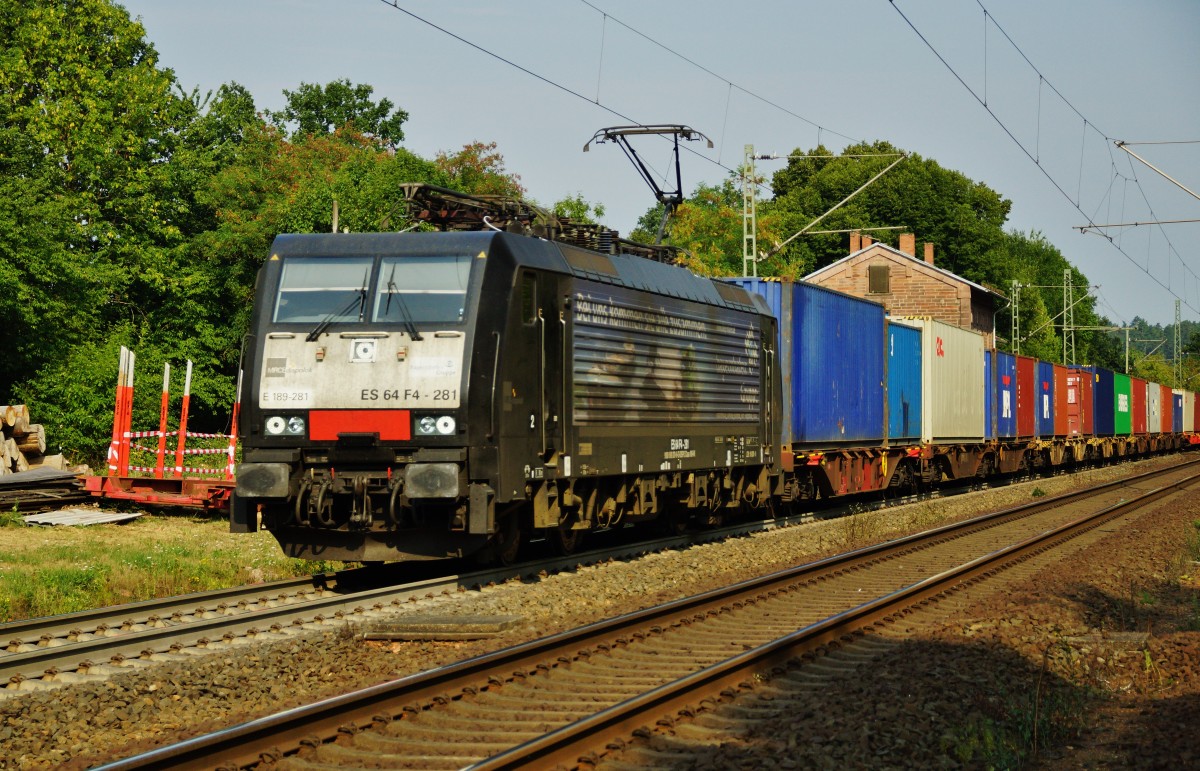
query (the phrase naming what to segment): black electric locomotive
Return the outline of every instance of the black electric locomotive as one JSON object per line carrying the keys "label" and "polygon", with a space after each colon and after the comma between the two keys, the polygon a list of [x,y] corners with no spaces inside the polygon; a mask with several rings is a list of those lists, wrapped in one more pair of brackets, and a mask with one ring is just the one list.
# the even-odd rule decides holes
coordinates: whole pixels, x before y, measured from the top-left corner
{"label": "black electric locomotive", "polygon": [[[508,561],[522,541],[538,533],[568,552],[586,531],[660,519],[676,526],[695,516],[712,522],[731,508],[767,505],[778,466],[777,427],[780,381],[776,360],[777,325],[762,299],[734,285],[701,278],[680,267],[620,252],[616,239],[607,239],[600,251],[543,237],[490,229],[477,231],[279,235],[258,277],[254,318],[243,362],[249,388],[243,405],[242,450],[230,521],[234,532],[268,528],[290,556],[342,560],[434,559],[480,553]],[[510,217],[509,226],[529,232],[528,224]]]}

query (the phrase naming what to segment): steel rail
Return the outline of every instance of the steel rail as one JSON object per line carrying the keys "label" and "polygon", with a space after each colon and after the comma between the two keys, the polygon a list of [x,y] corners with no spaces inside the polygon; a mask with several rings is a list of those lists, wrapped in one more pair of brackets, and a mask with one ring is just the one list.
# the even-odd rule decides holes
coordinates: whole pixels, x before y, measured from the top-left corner
{"label": "steel rail", "polygon": [[[530,674],[546,663],[564,659],[584,648],[622,645],[630,632],[651,623],[662,626],[704,615],[726,605],[739,595],[769,592],[774,585],[793,583],[870,559],[877,560],[890,552],[905,552],[917,543],[944,540],[956,533],[974,532],[1113,489],[1151,481],[1155,477],[1195,465],[1199,461],[1072,493],[1044,499],[767,575],[593,624],[252,721],[102,766],[110,770],[168,766],[185,769],[210,767],[216,757],[225,765],[252,765],[258,762],[263,745],[292,748],[335,733],[345,726],[389,719],[398,704],[423,703],[478,684],[494,671]],[[606,735],[645,723],[630,711],[646,702],[658,709],[684,699],[696,700],[694,688],[707,681],[723,687],[746,676],[745,666],[773,667],[794,656],[795,633],[605,710],[524,745],[482,762],[479,768],[516,767],[535,759],[540,764],[550,764],[581,750],[573,744],[594,728],[605,727]],[[1198,478],[1194,475],[1157,488],[1042,534],[1018,545],[1006,547],[893,593],[848,610],[805,628],[807,637],[818,645],[833,641],[895,612],[895,601],[906,600],[909,604],[946,591],[947,582],[961,583],[993,569],[996,562],[1032,549],[1039,539],[1062,538],[1072,530],[1100,524],[1096,518],[1110,519],[1131,507],[1144,504]]]}
{"label": "steel rail", "polygon": [[[336,582],[336,574],[316,574],[311,576],[270,582],[248,586],[241,586],[95,608],[64,614],[27,619],[0,624],[0,644],[16,641],[35,644],[45,636],[64,637],[76,630],[96,627],[120,617],[140,624],[155,616],[171,616],[177,613],[189,613],[197,607],[212,608],[216,605],[240,602],[249,598],[267,597],[272,598],[308,589],[327,589]],[[5,652],[0,649],[0,660],[4,658]]]}
{"label": "steel rail", "polygon": [[671,715],[757,675],[767,674],[795,657],[889,620],[900,610],[918,605],[1003,569],[1005,563],[1026,559],[1160,498],[1200,479],[1196,475],[1142,494],[982,556],[891,593],[879,597],[766,644],[635,697],[470,766],[471,771],[497,771],[526,768],[533,762],[545,767],[576,763],[583,755],[602,753],[610,741],[652,723],[658,716]]}
{"label": "steel rail", "polygon": [[[97,609],[0,625],[0,645],[7,639],[35,647],[22,652],[0,652],[0,684],[39,679],[49,674],[52,681],[62,674],[115,660],[142,659],[170,653],[180,647],[198,647],[234,637],[276,631],[309,623],[346,622],[353,615],[406,601],[548,572],[560,571],[617,559],[628,559],[656,551],[675,549],[778,528],[806,520],[808,514],[789,518],[765,520],[701,532],[619,545],[512,566],[498,567],[345,593],[333,593],[333,589],[363,578],[371,569],[360,569],[252,586],[218,590]],[[295,600],[285,605],[230,609],[231,602],[264,596],[272,602],[284,588],[296,590],[310,585],[324,591],[319,597]],[[113,625],[111,632],[88,633],[84,640],[66,640],[86,623],[94,629],[107,622]],[[169,611],[193,617],[179,622],[161,618]],[[127,622],[133,627],[150,627],[119,632]],[[195,618],[194,611],[202,607],[205,617]]]}

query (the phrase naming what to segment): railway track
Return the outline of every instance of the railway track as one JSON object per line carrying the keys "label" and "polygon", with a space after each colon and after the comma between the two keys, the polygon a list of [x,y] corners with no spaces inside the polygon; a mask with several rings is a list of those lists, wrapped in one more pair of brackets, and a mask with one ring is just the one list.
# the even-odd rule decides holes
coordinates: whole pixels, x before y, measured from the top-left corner
{"label": "railway track", "polygon": [[414,572],[433,574],[433,563],[365,568],[94,609],[70,614],[0,624],[0,698],[23,691],[105,679],[115,673],[146,665],[216,652],[255,641],[267,641],[352,621],[363,622],[393,614],[419,600],[532,575],[639,556],[649,552],[672,549],[798,524],[812,517],[807,515],[748,523],[651,541],[623,542],[569,556],[535,560],[518,565],[413,579]]}
{"label": "railway track", "polygon": [[[633,557],[650,552],[680,548],[809,522],[815,514],[804,513],[646,541],[634,541],[609,532],[611,545],[564,557],[538,559],[515,566],[440,575],[434,572],[435,562],[346,571],[100,608],[69,614],[0,624],[0,698],[28,690],[55,688],[66,684],[101,680],[120,672],[160,662],[213,653],[255,641],[264,642],[352,621],[366,621],[393,614],[413,601],[536,574]],[[818,510],[819,516],[828,517],[920,500],[932,496],[912,496],[866,504],[843,504]],[[963,486],[951,489],[950,495],[971,489]]]}
{"label": "railway track", "polygon": [[797,661],[907,617],[917,609],[981,581],[1197,481],[1197,461],[1084,491],[1048,499],[835,557],[591,625],[227,729],[112,764],[104,768],[252,766],[265,760],[274,767],[304,769],[384,763],[392,767],[493,769],[592,763],[660,721],[672,722],[706,704],[730,700],[755,681],[789,675]]}

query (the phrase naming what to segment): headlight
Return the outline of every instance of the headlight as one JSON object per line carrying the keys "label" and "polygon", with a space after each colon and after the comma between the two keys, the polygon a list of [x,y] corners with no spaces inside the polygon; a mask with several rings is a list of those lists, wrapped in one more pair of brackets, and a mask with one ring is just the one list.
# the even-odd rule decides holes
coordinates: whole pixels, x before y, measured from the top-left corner
{"label": "headlight", "polygon": [[266,432],[270,435],[285,435],[299,436],[305,434],[306,424],[305,419],[301,416],[295,415],[289,416],[275,415],[268,418],[265,423]]}
{"label": "headlight", "polygon": [[441,416],[424,416],[414,419],[415,434],[428,436],[437,434],[444,435],[449,435],[454,433],[456,429],[456,421],[452,416],[446,415]]}

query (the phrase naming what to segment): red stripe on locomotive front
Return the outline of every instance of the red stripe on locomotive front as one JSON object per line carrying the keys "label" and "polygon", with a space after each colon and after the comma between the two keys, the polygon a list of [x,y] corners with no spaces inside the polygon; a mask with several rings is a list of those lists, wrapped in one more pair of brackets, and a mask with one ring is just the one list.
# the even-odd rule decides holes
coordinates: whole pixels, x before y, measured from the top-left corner
{"label": "red stripe on locomotive front", "polygon": [[379,440],[409,440],[411,436],[411,419],[409,410],[372,410],[353,409],[349,410],[314,410],[309,413],[309,438],[318,441],[337,440],[340,433],[379,433]]}

